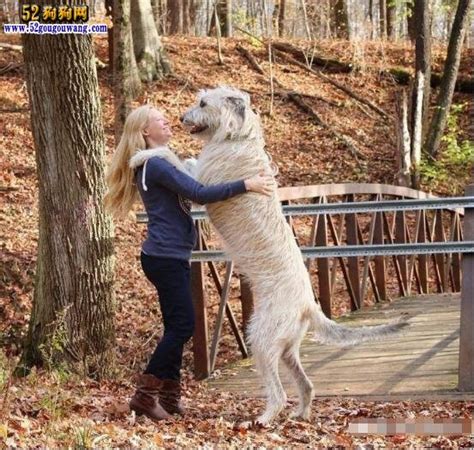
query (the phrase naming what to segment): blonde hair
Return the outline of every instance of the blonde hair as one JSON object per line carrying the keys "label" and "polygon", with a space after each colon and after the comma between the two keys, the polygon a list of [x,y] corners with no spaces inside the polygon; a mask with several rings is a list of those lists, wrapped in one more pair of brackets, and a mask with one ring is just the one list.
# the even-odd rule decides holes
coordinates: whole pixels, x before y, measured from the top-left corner
{"label": "blonde hair", "polygon": [[116,218],[124,218],[128,217],[134,203],[138,198],[138,191],[134,181],[134,171],[129,165],[130,158],[139,150],[146,149],[146,143],[142,133],[148,122],[150,111],[155,108],[151,105],[143,105],[130,113],[126,119],[123,132],[118,146],[112,157],[106,173],[106,181],[108,188],[104,198],[104,203],[106,210]]}

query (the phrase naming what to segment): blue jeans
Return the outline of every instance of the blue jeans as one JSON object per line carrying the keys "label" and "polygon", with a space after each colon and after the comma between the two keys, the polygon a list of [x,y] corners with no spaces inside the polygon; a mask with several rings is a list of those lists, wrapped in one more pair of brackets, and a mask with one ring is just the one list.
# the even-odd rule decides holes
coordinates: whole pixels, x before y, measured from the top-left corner
{"label": "blue jeans", "polygon": [[190,265],[189,261],[151,256],[141,252],[141,262],[143,270],[148,280],[156,287],[164,324],[164,334],[151,357],[145,372],[156,376],[161,379],[168,379],[179,380],[182,363],[183,345],[192,337],[194,330],[194,309],[192,301],[190,275]]}

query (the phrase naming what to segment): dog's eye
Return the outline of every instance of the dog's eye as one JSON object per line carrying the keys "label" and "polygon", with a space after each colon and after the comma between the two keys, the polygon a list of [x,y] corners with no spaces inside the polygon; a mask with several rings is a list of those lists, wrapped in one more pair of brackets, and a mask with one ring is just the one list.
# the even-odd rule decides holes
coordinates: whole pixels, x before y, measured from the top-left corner
{"label": "dog's eye", "polygon": [[204,100],[201,100],[200,103],[200,107],[203,108],[208,105],[206,103]]}

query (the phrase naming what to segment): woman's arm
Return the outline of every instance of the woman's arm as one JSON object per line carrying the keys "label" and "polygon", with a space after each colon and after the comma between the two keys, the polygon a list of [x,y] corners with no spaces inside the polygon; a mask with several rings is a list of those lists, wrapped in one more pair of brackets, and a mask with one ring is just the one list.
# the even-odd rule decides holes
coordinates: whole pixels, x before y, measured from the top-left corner
{"label": "woman's arm", "polygon": [[231,197],[247,192],[245,180],[239,180],[234,182],[217,184],[208,186],[203,185],[191,177],[179,170],[163,158],[152,158],[147,162],[146,173],[146,178],[153,183],[161,184],[174,192],[183,196],[197,203],[202,204],[210,203],[224,200]]}

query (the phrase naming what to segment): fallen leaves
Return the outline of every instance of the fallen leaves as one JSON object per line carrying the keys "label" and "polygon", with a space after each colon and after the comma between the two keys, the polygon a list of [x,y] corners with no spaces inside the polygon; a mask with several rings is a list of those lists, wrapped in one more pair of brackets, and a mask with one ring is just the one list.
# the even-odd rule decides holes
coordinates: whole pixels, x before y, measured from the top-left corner
{"label": "fallen leaves", "polygon": [[[11,400],[9,413],[0,424],[0,442],[12,446],[36,446],[40,445],[97,447],[108,446],[131,446],[139,448],[150,444],[167,448],[175,446],[228,445],[284,446],[289,445],[351,446],[372,443],[402,445],[442,444],[446,446],[474,444],[470,436],[444,437],[401,435],[390,436],[352,435],[347,432],[349,422],[357,417],[413,418],[420,417],[472,417],[474,402],[441,402],[419,401],[391,402],[369,402],[351,398],[315,399],[312,406],[312,418],[307,422],[289,419],[290,406],[286,408],[275,422],[267,428],[241,426],[243,421],[254,419],[263,407],[263,400],[207,389],[205,384],[187,381],[185,402],[189,412],[184,418],[176,417],[158,424],[143,416],[137,418],[128,408],[128,400],[134,388],[109,380],[104,384],[74,377],[63,384],[52,374],[39,371],[34,374],[34,380],[24,379],[15,380],[10,392]],[[61,393],[59,397],[52,396],[50,401],[45,403],[48,391]],[[63,414],[53,413],[62,409]]]}

